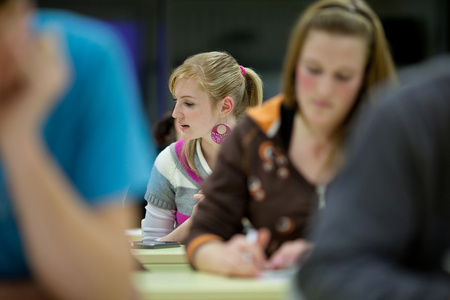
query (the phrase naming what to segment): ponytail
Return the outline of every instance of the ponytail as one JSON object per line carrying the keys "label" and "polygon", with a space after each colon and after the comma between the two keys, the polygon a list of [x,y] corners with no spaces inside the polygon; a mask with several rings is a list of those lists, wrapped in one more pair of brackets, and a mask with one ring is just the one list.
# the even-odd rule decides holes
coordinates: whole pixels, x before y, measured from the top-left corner
{"label": "ponytail", "polygon": [[241,72],[245,79],[245,87],[243,92],[242,101],[235,103],[234,113],[237,119],[238,119],[244,114],[245,110],[249,107],[258,106],[262,104],[263,96],[263,86],[262,81],[259,76],[255,71],[250,68],[247,68],[240,66],[245,71]]}

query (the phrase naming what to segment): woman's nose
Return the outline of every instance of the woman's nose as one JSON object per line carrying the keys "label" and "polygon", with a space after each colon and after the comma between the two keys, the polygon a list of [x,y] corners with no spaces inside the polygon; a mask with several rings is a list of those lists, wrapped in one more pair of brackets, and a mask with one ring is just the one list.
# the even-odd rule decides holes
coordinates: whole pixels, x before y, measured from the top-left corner
{"label": "woman's nose", "polygon": [[334,90],[334,86],[333,79],[328,76],[323,76],[319,81],[317,84],[317,91],[320,96],[321,97],[325,98],[331,96]]}
{"label": "woman's nose", "polygon": [[172,117],[175,119],[180,118],[182,115],[182,113],[179,107],[178,102],[175,105],[175,106],[172,113]]}

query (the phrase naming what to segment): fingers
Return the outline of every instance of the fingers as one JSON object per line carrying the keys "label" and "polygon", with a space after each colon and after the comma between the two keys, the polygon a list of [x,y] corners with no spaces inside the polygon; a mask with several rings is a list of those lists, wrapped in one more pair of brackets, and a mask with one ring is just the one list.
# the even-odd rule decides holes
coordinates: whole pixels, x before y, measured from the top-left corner
{"label": "fingers", "polygon": [[233,255],[230,255],[226,258],[225,262],[227,270],[225,272],[226,276],[237,277],[256,277],[261,273],[261,269],[253,260],[252,255],[248,252],[240,252]]}
{"label": "fingers", "polygon": [[228,266],[227,275],[231,276],[248,277],[254,277],[259,275],[262,270],[265,263],[266,257],[262,248],[256,243],[248,243],[244,235],[239,234],[234,236],[231,240],[227,242],[226,251],[228,259]]}
{"label": "fingers", "polygon": [[202,190],[198,190],[200,191],[196,194],[194,194],[193,199],[198,201],[197,202],[194,206],[193,209],[191,216],[195,215],[198,209],[198,205],[205,197]]}
{"label": "fingers", "polygon": [[199,190],[199,192],[193,196],[194,199],[199,201],[204,199],[205,197],[202,190]]}
{"label": "fingers", "polygon": [[265,228],[260,228],[258,231],[258,236],[257,243],[261,249],[266,249],[270,240],[271,234],[269,229]]}
{"label": "fingers", "polygon": [[204,199],[206,197],[202,194],[194,194],[193,199],[194,197],[194,199],[199,201]]}
{"label": "fingers", "polygon": [[45,32],[37,38],[33,54],[28,61],[25,71],[28,81],[32,86],[34,93],[40,95],[45,98],[53,98],[61,92],[67,83],[68,75],[68,68],[64,58],[55,32]]}
{"label": "fingers", "polygon": [[0,135],[4,135],[4,132],[12,131],[16,131],[15,135],[29,132],[33,133],[40,128],[42,122],[55,104],[59,99],[67,84],[69,75],[68,67],[60,49],[60,44],[54,33],[47,32],[33,36],[33,41],[27,46],[28,54],[21,57],[21,60],[15,64],[15,79],[6,87],[0,88]]}
{"label": "fingers", "polygon": [[284,242],[281,247],[272,255],[267,264],[266,267],[270,269],[276,269],[285,268],[293,266],[297,264],[303,264],[309,255],[313,248],[313,244],[303,239],[299,239],[297,240]]}

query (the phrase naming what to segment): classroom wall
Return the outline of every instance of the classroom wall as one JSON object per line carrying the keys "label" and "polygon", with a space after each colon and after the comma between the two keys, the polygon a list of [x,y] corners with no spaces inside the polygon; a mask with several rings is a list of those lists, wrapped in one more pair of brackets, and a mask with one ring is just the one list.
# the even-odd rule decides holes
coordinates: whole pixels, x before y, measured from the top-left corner
{"label": "classroom wall", "polygon": [[[264,84],[264,95],[266,99],[276,94],[279,90],[281,69],[286,45],[290,29],[301,11],[312,0],[43,0],[38,2],[39,7],[63,8],[100,18],[112,24],[127,40],[133,54],[136,70],[139,75],[145,106],[151,122],[155,122],[166,110],[170,110],[173,105],[167,86],[167,81],[171,70],[178,65],[188,56],[202,51],[225,50],[232,54],[240,64],[254,68],[262,77]],[[450,51],[450,41],[448,40],[450,8],[447,0],[367,0],[383,21],[394,56],[394,60],[399,67],[410,65],[437,54]]]}

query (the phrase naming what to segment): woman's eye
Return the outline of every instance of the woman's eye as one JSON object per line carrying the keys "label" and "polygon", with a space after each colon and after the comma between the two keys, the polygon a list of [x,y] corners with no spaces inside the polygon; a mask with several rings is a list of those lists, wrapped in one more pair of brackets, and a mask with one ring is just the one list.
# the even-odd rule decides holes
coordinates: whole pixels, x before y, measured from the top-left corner
{"label": "woman's eye", "polygon": [[184,102],[185,105],[189,107],[193,106],[195,104],[188,102]]}
{"label": "woman's eye", "polygon": [[351,76],[339,74],[335,75],[336,79],[338,79],[340,81],[345,82],[350,80],[351,78]]}
{"label": "woman's eye", "polygon": [[307,70],[310,74],[317,75],[321,73],[320,69],[314,68],[312,68],[308,67]]}

